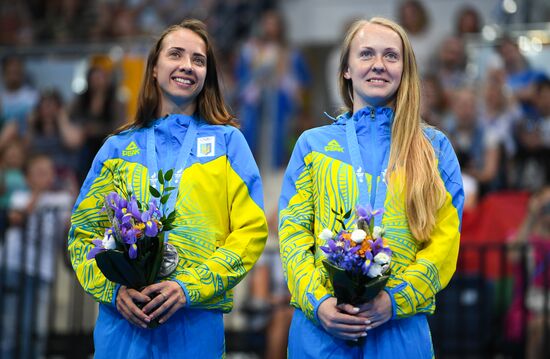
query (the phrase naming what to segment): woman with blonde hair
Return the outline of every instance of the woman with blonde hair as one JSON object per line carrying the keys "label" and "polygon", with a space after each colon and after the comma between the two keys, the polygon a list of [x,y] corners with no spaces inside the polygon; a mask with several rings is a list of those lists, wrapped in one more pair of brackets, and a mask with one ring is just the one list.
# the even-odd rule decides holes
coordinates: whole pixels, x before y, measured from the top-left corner
{"label": "woman with blonde hair", "polygon": [[[221,95],[213,49],[204,24],[198,20],[190,19],[166,29],[150,51],[134,121],[106,140],[96,157],[74,207],[68,245],[73,267],[82,286],[100,305],[94,333],[95,358],[222,358],[225,350],[223,323],[223,313],[231,311],[233,303],[232,289],[248,272],[260,256],[267,237],[267,224],[263,209],[262,186],[257,166],[243,136],[235,127],[235,119],[229,114]],[[173,168],[174,175],[170,185],[175,187],[166,206],[177,213],[171,230],[164,239],[176,248],[178,255],[177,265],[173,273],[139,291],[109,281],[87,255],[92,249],[93,238],[101,238],[109,222],[105,211],[101,211],[105,196],[113,191],[132,192],[142,204],[149,199],[149,187],[161,181],[156,175],[160,169],[165,173]],[[154,329],[148,329],[148,324],[157,320],[162,324]]]}
{"label": "woman with blonde hair", "polygon": [[[279,207],[280,246],[284,271],[292,297],[291,304],[296,308],[289,335],[289,358],[430,358],[434,355],[426,316],[435,311],[435,294],[446,286],[455,271],[459,245],[461,217],[464,199],[459,165],[448,139],[439,131],[423,124],[420,118],[420,93],[418,72],[412,48],[404,30],[394,22],[383,18],[356,21],[347,32],[343,45],[339,70],[340,91],[346,110],[333,124],[306,131],[297,142],[285,176]],[[327,244],[318,234],[326,227],[337,233],[341,228],[333,209],[353,210],[359,204],[384,209],[383,216],[376,218],[375,225],[385,225],[386,237],[393,252],[391,266],[392,274],[386,286],[372,301],[355,306],[348,304],[338,305],[322,262],[325,257],[319,247]],[[353,215],[342,220],[348,228],[356,220]]]}

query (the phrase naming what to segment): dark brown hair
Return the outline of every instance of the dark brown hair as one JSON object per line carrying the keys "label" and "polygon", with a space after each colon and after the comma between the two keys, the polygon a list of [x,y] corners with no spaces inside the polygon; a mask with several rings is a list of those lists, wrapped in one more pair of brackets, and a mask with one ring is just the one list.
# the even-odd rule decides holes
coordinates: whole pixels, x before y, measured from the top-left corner
{"label": "dark brown hair", "polygon": [[204,86],[202,90],[196,98],[198,115],[208,123],[217,125],[226,124],[237,127],[236,119],[229,111],[222,96],[219,84],[217,65],[211,40],[206,30],[206,26],[202,21],[194,19],[186,19],[179,24],[170,26],[163,32],[149,52],[146,67],[145,75],[140,90],[136,114],[132,122],[121,127],[114,133],[118,133],[131,128],[139,128],[148,126],[152,121],[161,116],[160,111],[161,101],[160,103],[161,91],[157,81],[153,74],[159,56],[162,48],[162,43],[165,37],[172,32],[182,29],[187,29],[192,31],[196,34],[204,41],[206,48],[206,76]]}

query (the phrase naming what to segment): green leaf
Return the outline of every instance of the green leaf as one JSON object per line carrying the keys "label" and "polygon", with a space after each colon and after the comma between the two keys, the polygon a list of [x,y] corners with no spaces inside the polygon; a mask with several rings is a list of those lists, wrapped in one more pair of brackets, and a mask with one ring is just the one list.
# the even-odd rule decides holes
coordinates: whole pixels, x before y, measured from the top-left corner
{"label": "green leaf", "polygon": [[158,173],[158,180],[160,184],[164,185],[164,179],[163,175],[162,170],[159,170]]}
{"label": "green leaf", "polygon": [[166,187],[165,189],[164,187],[164,192],[168,192],[171,191],[175,189],[175,187]]}
{"label": "green leaf", "polygon": [[170,181],[173,175],[173,169],[168,170],[164,175],[164,179],[167,181]]}
{"label": "green leaf", "polygon": [[150,192],[153,197],[157,198],[161,197],[161,195],[158,190],[154,187],[153,186],[149,186],[149,188]]}
{"label": "green leaf", "polygon": [[166,204],[166,203],[168,200],[170,196],[169,194],[165,194],[165,196],[164,194],[160,200],[161,204],[164,204],[162,205]]}
{"label": "green leaf", "polygon": [[330,210],[333,212],[333,213],[338,215],[339,213],[333,209]]}
{"label": "green leaf", "polygon": [[347,219],[349,218],[352,212],[351,208],[349,211],[344,214],[344,218]]}

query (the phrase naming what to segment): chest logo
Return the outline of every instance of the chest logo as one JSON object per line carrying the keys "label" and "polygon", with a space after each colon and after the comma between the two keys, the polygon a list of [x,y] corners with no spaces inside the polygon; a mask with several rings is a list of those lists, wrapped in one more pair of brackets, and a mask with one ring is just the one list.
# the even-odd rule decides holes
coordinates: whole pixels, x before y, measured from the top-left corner
{"label": "chest logo", "polygon": [[197,157],[211,157],[215,155],[215,136],[209,136],[207,137],[202,137],[197,139]]}
{"label": "chest logo", "polygon": [[140,150],[136,143],[133,141],[122,151],[122,155],[125,156],[131,156],[138,155],[140,152]]}
{"label": "chest logo", "polygon": [[343,152],[343,149],[337,141],[333,139],[324,147],[325,152],[330,152],[328,151],[337,152]]}

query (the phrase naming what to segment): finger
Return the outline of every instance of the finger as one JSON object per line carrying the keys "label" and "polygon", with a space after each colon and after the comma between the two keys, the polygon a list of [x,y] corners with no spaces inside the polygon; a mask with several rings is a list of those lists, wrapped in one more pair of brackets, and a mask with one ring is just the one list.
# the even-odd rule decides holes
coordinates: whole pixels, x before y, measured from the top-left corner
{"label": "finger", "polygon": [[366,330],[367,326],[363,324],[364,325],[350,325],[338,323],[331,323],[333,324],[329,325],[330,330],[333,330],[344,333],[354,333],[358,334],[366,332]]}
{"label": "finger", "polygon": [[123,317],[131,323],[137,326],[142,328],[146,328],[147,326],[146,322],[141,320],[140,319],[140,318],[133,314],[131,310],[125,305],[121,304],[118,308]]}
{"label": "finger", "polygon": [[337,306],[337,308],[346,313],[354,315],[358,313],[359,313],[360,309],[359,307],[351,305],[352,304],[341,304]]}
{"label": "finger", "polygon": [[145,303],[151,300],[151,297],[138,291],[134,289],[128,289],[124,291],[124,292],[127,296],[131,298],[132,301],[136,302]]}
{"label": "finger", "polygon": [[143,308],[143,312],[148,314],[154,310],[156,308],[157,308],[162,305],[162,303],[166,302],[168,296],[162,292],[160,292],[148,303]]}
{"label": "finger", "polygon": [[356,325],[362,325],[367,324],[365,318],[359,317],[354,315],[350,315],[343,313],[337,312],[332,316],[331,321],[335,323],[347,324]]}
{"label": "finger", "polygon": [[150,296],[156,293],[162,292],[165,288],[167,286],[167,282],[163,282],[159,283],[156,283],[148,286],[144,288],[141,292],[143,295]]}
{"label": "finger", "polygon": [[330,334],[339,338],[345,340],[357,341],[359,339],[367,336],[367,332],[357,333],[350,333],[334,331],[335,332],[330,332]]}
{"label": "finger", "polygon": [[151,313],[148,315],[153,319],[159,317],[172,307],[176,302],[176,301],[173,297],[169,297],[166,301],[162,301],[164,302],[159,306]]}

